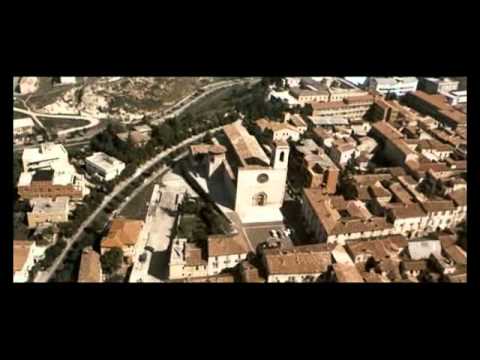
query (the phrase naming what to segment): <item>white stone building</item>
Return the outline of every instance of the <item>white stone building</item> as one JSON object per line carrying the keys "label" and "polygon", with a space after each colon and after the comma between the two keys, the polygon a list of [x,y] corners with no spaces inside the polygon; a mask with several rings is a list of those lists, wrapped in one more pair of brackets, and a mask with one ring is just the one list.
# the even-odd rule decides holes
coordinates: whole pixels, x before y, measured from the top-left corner
{"label": "white stone building", "polygon": [[42,169],[63,169],[70,166],[67,149],[61,144],[48,143],[44,143],[37,147],[24,149],[22,157],[24,172]]}
{"label": "white stone building", "polygon": [[369,90],[378,92],[385,95],[389,93],[394,93],[399,96],[402,96],[409,92],[417,90],[418,84],[418,79],[414,77],[387,77],[389,78],[381,77],[370,77],[368,80],[368,86]]}
{"label": "white stone building", "polygon": [[117,159],[106,154],[101,152],[98,152],[86,158],[86,166],[88,171],[105,181],[110,181],[119,176],[125,168],[125,163]]}

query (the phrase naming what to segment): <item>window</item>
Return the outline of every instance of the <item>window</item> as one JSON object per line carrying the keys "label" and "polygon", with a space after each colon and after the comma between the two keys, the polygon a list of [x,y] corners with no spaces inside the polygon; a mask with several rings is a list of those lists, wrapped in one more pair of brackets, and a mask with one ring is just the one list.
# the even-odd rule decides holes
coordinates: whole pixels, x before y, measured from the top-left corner
{"label": "window", "polygon": [[262,183],[266,183],[269,179],[268,175],[264,173],[265,174],[262,174],[258,175],[257,180],[257,182]]}
{"label": "window", "polygon": [[282,163],[283,162],[285,157],[285,153],[283,150],[282,152],[281,150],[279,159]]}

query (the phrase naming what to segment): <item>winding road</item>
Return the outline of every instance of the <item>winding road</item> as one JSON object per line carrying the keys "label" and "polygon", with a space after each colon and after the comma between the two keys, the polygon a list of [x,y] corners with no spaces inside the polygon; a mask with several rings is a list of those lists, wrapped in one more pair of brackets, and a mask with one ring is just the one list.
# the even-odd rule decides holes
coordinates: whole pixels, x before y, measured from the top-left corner
{"label": "winding road", "polygon": [[118,184],[112,192],[104,198],[101,204],[96,209],[80,226],[74,235],[70,238],[66,239],[67,245],[59,256],[47,271],[38,272],[33,282],[48,282],[48,281],[57,269],[60,264],[62,263],[65,256],[72,246],[81,236],[86,228],[91,224],[101,211],[103,211],[113,198],[117,196],[121,192],[129,185],[146,171],[170,153],[203,137],[209,131],[214,132],[219,130],[223,127],[221,126],[206,131],[191,137],[173,147],[161,152],[138,168],[136,173],[131,177]]}

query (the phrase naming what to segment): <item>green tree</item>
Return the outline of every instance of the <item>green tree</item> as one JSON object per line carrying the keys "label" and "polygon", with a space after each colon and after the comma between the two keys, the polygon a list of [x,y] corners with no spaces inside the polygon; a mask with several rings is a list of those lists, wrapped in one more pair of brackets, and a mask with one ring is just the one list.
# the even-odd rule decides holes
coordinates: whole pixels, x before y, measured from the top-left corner
{"label": "green tree", "polygon": [[120,268],[122,264],[123,258],[123,252],[121,248],[112,248],[112,249],[108,251],[104,254],[101,257],[102,270],[107,274],[111,274]]}

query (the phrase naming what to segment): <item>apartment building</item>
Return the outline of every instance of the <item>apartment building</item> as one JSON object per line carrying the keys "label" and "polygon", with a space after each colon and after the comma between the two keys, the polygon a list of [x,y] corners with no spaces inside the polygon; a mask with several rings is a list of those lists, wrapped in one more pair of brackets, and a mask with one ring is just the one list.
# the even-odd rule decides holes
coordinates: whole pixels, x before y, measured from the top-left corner
{"label": "apartment building", "polygon": [[374,103],[374,97],[370,95],[363,96],[358,96],[345,98],[341,101],[330,102],[326,103],[322,102],[313,102],[312,104],[313,112],[311,118],[312,123],[325,118],[338,117],[350,120],[351,121],[357,121],[362,120],[365,115]]}
{"label": "apartment building", "polygon": [[73,200],[80,200],[90,192],[86,185],[83,175],[72,173],[70,167],[65,170],[40,170],[32,172],[25,172],[21,173],[17,186],[18,195],[23,199],[68,197]]}
{"label": "apartment building", "polygon": [[297,128],[290,124],[286,122],[280,122],[272,121],[265,119],[260,119],[256,121],[256,124],[261,131],[270,130],[272,133],[272,139],[270,140],[276,141],[281,140],[285,141],[289,140],[298,141],[300,137],[300,132]]}
{"label": "apartment building", "polygon": [[34,198],[29,201],[33,211],[27,212],[28,226],[30,228],[36,228],[39,224],[46,223],[60,223],[68,221],[69,209],[69,197],[60,196],[53,200],[50,198]]}
{"label": "apartment building", "polygon": [[86,158],[85,161],[86,167],[89,172],[97,176],[104,181],[110,181],[119,176],[125,168],[125,163],[119,160],[104,153],[101,152],[97,152],[92,155]]}

